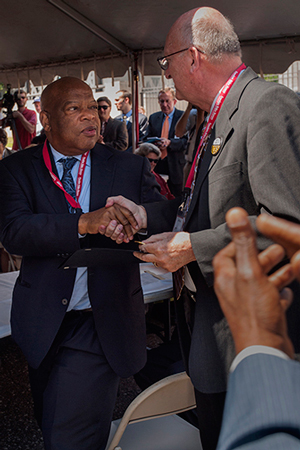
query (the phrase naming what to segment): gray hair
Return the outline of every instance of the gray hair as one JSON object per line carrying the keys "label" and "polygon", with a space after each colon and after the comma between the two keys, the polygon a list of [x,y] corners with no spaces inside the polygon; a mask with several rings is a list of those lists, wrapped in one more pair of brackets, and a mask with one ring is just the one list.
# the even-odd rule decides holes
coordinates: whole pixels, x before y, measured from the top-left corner
{"label": "gray hair", "polygon": [[240,44],[238,37],[234,30],[233,26],[229,19],[221,15],[217,17],[209,14],[198,18],[194,18],[191,23],[187,24],[182,31],[184,36],[193,45],[204,52],[211,61],[216,63],[221,62],[223,55],[232,55],[241,57],[242,55]]}
{"label": "gray hair", "polygon": [[135,150],[135,154],[146,157],[149,153],[153,152],[154,153],[159,157],[161,156],[161,152],[159,148],[153,144],[151,143],[143,143]]}

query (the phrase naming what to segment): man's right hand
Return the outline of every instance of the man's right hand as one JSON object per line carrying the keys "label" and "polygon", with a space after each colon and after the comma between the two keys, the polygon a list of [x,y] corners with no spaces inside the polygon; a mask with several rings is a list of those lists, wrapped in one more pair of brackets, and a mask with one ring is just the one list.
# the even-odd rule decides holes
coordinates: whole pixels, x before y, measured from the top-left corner
{"label": "man's right hand", "polygon": [[112,206],[102,208],[95,211],[84,214],[81,215],[78,224],[78,231],[80,235],[89,234],[95,234],[99,233],[111,238],[111,239],[116,241],[117,243],[128,242],[133,239],[134,233],[138,227],[138,223],[133,214],[133,213],[126,208],[117,204],[113,204]]}
{"label": "man's right hand", "polygon": [[147,215],[146,211],[144,207],[140,205],[138,205],[132,201],[120,195],[119,196],[111,197],[107,198],[106,204],[106,208],[107,208],[113,205],[118,205],[127,209],[131,212],[135,219],[137,223],[137,225],[135,228],[135,232],[139,231],[141,229],[146,229],[147,227]]}

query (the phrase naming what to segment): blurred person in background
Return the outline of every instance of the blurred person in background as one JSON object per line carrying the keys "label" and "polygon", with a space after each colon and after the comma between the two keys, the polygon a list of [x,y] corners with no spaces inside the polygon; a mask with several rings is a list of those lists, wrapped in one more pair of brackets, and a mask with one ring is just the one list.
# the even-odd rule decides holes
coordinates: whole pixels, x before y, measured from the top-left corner
{"label": "blurred person in background", "polygon": [[161,189],[161,194],[169,200],[173,199],[175,198],[171,192],[166,182],[161,175],[157,174],[154,170],[159,161],[161,156],[161,152],[158,147],[153,144],[149,143],[145,143],[140,145],[140,147],[134,152],[141,156],[147,157],[150,163],[151,167],[151,171],[154,175]]}
{"label": "blurred person in background", "polygon": [[111,118],[111,102],[109,98],[105,96],[97,98],[98,110],[98,115],[101,123],[100,136],[98,142],[112,147],[122,151],[126,150],[128,146],[128,134],[125,122]]}

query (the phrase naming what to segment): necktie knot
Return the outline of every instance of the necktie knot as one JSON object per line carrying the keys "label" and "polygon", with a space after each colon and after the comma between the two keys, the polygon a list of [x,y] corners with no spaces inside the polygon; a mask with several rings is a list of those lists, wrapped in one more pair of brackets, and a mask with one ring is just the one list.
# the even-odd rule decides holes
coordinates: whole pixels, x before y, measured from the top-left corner
{"label": "necktie knot", "polygon": [[75,157],[70,157],[66,158],[62,158],[57,161],[63,164],[64,172],[67,171],[71,171],[77,160]]}

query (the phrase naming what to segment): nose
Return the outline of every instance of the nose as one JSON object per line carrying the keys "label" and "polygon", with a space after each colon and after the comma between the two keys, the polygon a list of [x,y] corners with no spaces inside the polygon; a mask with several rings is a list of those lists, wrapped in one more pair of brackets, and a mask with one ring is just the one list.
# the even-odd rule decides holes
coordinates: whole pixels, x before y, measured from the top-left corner
{"label": "nose", "polygon": [[93,120],[96,118],[98,118],[98,110],[90,108],[91,107],[86,107],[82,109],[81,116],[81,120]]}
{"label": "nose", "polygon": [[170,73],[170,68],[168,67],[165,71],[164,75],[166,78],[167,79],[172,79],[172,77]]}

